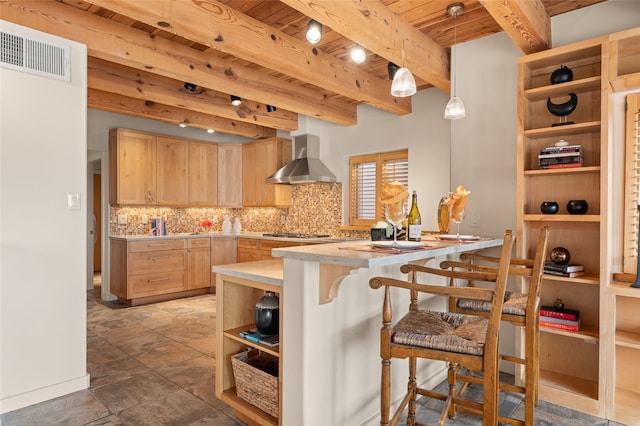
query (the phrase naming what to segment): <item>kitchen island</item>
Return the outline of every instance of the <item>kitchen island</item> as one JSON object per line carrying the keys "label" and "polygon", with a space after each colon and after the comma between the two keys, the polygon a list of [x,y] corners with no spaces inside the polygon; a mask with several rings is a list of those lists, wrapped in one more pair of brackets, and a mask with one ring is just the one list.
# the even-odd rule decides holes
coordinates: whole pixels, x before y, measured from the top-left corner
{"label": "kitchen island", "polygon": [[[313,426],[379,424],[380,363],[379,338],[383,292],[370,289],[368,285],[369,279],[375,276],[403,278],[398,266],[410,262],[440,261],[450,255],[500,246],[502,239],[488,238],[464,243],[439,241],[432,237],[425,237],[423,249],[395,251],[384,249],[372,249],[370,241],[355,241],[275,249],[272,256],[282,259],[282,280],[279,286],[281,316],[279,357],[280,415],[277,419],[259,415],[259,410],[243,409],[239,401],[232,405],[241,418],[260,424],[302,425]],[[274,263],[270,263],[263,277],[256,263],[214,266],[212,270],[218,274],[218,286],[227,276],[230,282],[236,280],[258,288],[272,284]],[[421,363],[422,377],[431,377],[426,384],[434,386],[445,378],[443,363]],[[392,395],[401,395],[406,387],[407,365],[394,366],[392,381]],[[442,298],[431,297],[420,302],[425,308],[446,309],[446,301]],[[407,294],[403,298],[394,297],[394,311],[398,317],[408,309]],[[217,387],[216,391],[219,396],[233,386],[233,380],[227,371],[217,370],[217,374],[225,375],[228,380],[224,388]],[[228,303],[237,306],[236,301],[226,297],[218,299],[218,314]],[[217,365],[223,369],[230,369],[230,361],[220,358]],[[224,332],[223,326],[218,328],[218,336]],[[240,340],[236,350],[243,350]],[[224,352],[217,352],[219,357],[224,357]]]}

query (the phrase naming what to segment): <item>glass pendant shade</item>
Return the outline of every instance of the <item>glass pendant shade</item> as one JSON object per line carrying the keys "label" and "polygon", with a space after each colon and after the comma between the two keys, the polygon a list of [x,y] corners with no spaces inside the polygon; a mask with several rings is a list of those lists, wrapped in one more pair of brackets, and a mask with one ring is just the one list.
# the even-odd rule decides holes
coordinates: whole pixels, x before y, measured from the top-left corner
{"label": "glass pendant shade", "polygon": [[461,99],[454,95],[455,96],[451,97],[445,109],[444,118],[447,119],[459,119],[464,118],[466,114],[464,105]]}
{"label": "glass pendant shade", "polygon": [[394,76],[391,88],[391,92],[392,96],[397,97],[406,97],[411,96],[416,93],[416,85],[415,80],[409,69],[403,67],[398,69]]}

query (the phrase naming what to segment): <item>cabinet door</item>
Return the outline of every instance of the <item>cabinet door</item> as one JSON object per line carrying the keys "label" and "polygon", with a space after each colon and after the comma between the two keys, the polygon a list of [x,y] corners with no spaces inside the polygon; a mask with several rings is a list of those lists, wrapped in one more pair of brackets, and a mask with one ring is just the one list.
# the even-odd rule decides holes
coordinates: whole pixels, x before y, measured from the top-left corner
{"label": "cabinet door", "polygon": [[255,143],[244,143],[242,149],[243,177],[243,187],[242,202],[243,206],[252,207],[259,206],[259,176],[257,151]]}
{"label": "cabinet door", "polygon": [[218,183],[218,145],[211,143],[204,143],[189,141],[189,165],[188,169],[189,177],[189,206],[218,206],[218,193],[217,189]]}
{"label": "cabinet door", "polygon": [[[221,238],[211,238],[211,265],[219,265],[230,264],[238,262],[237,253],[237,242],[235,237],[228,238],[225,237]],[[211,286],[216,287],[216,274],[211,272]]]}
{"label": "cabinet door", "polygon": [[227,145],[218,145],[218,200],[217,205],[223,207],[242,207],[243,201],[243,149],[241,144],[229,144]]}
{"label": "cabinet door", "polygon": [[110,133],[109,149],[110,161],[110,204],[125,204],[136,205],[155,204],[157,196],[156,189],[156,139],[153,135],[121,129],[112,129]]}
{"label": "cabinet door", "polygon": [[210,287],[211,277],[211,262],[210,247],[204,248],[189,248],[187,256],[187,290]]}
{"label": "cabinet door", "polygon": [[157,204],[180,206],[187,205],[188,197],[188,182],[187,178],[188,160],[188,144],[185,140],[157,136]]}

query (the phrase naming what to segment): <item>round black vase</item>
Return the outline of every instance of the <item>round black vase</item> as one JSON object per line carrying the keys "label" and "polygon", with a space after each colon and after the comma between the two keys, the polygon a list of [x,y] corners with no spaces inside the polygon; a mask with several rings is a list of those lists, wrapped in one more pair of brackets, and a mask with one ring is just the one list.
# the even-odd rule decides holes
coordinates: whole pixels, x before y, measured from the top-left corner
{"label": "round black vase", "polygon": [[279,330],[279,299],[273,292],[267,291],[263,297],[256,303],[255,310],[255,321],[257,329],[261,334],[268,336],[278,334]]}
{"label": "round black vase", "polygon": [[588,203],[584,200],[570,200],[567,204],[567,210],[569,214],[579,215],[580,214],[586,214],[588,210]]}
{"label": "round black vase", "polygon": [[559,206],[557,202],[553,201],[544,201],[543,203],[542,201],[540,208],[543,214],[555,214],[558,212]]}

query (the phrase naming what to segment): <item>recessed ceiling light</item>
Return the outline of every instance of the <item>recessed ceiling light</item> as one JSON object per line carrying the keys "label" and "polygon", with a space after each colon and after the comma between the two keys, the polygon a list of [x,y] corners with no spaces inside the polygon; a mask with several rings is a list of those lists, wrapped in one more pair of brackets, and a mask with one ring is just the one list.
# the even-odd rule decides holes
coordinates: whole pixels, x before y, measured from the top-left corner
{"label": "recessed ceiling light", "polygon": [[239,96],[231,95],[230,96],[231,100],[231,104],[235,106],[239,106],[242,102],[241,98]]}
{"label": "recessed ceiling light", "polygon": [[322,36],[322,24],[315,20],[311,19],[307,26],[306,38],[311,44],[315,44],[321,40]]}
{"label": "recessed ceiling light", "polygon": [[366,54],[364,50],[360,45],[356,44],[351,48],[350,53],[351,59],[356,63],[358,64],[363,63],[366,57]]}
{"label": "recessed ceiling light", "polygon": [[179,125],[181,128],[185,128],[188,126],[184,123],[180,123]]}
{"label": "recessed ceiling light", "polygon": [[213,129],[207,129],[207,133],[211,133],[210,134],[215,132],[215,130]]}

